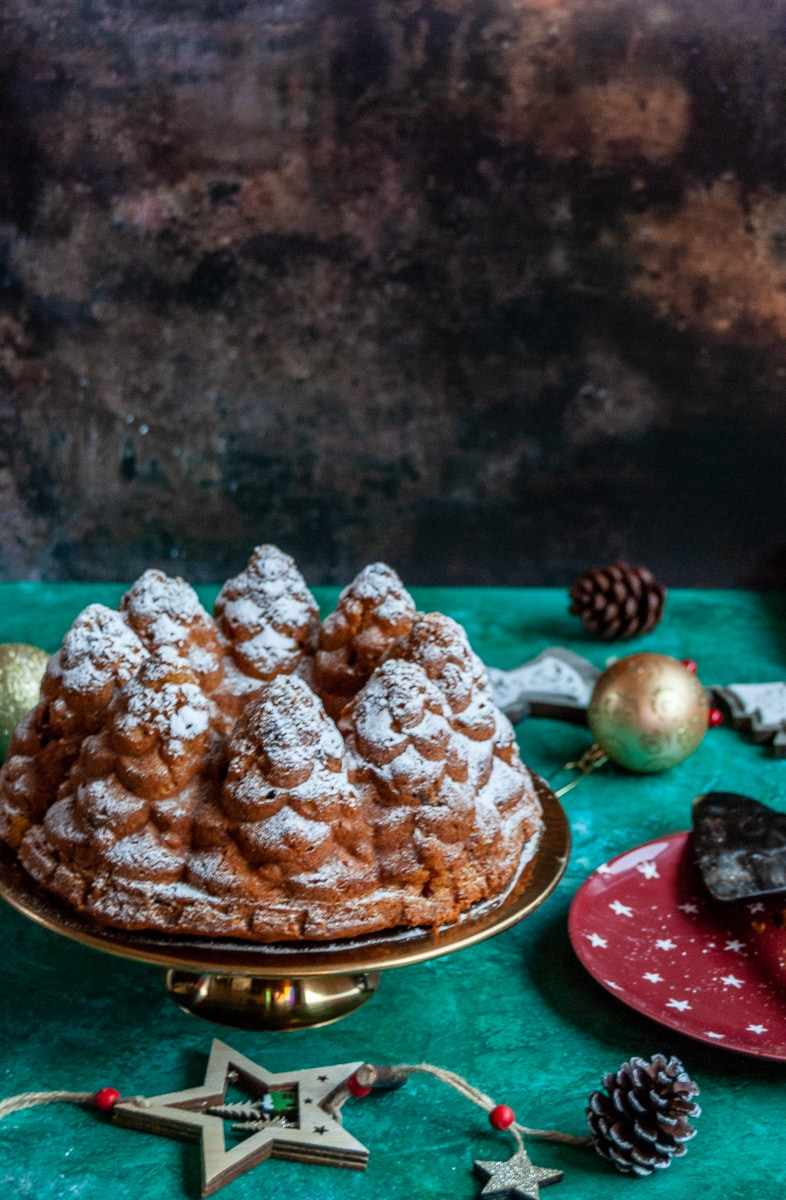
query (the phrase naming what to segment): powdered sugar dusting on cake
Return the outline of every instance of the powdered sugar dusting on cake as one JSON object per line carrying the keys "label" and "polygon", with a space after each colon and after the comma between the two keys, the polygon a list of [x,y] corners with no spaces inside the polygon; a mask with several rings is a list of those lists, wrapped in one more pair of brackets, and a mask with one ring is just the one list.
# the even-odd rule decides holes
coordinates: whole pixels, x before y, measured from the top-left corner
{"label": "powdered sugar dusting on cake", "polygon": [[139,578],[121,600],[121,610],[149,650],[153,651],[172,646],[187,661],[198,676],[209,686],[217,684],[223,651],[215,623],[202,606],[194,589],[179,577],[171,577],[158,570],[149,570]]}
{"label": "powdered sugar dusting on cake", "polygon": [[304,819],[292,808],[287,806],[282,808],[261,825],[256,836],[256,845],[273,860],[293,854],[300,855],[306,850],[310,850],[331,838],[331,827],[322,821]]}
{"label": "powdered sugar dusting on cake", "polygon": [[123,703],[113,712],[112,727],[124,742],[133,738],[141,728],[155,734],[168,758],[182,754],[184,743],[193,741],[209,730],[211,705],[198,686],[194,677],[188,678],[188,669],[171,649],[164,648],[146,661],[139,673],[127,683],[122,696]]}
{"label": "powdered sugar dusting on cake", "polygon": [[280,676],[262,689],[249,708],[244,726],[245,734],[265,755],[273,771],[310,771],[329,762],[340,760],[343,754],[343,742],[334,723],[329,721],[319,700],[299,676]]}
{"label": "powdered sugar dusting on cake", "polygon": [[65,637],[59,654],[51,665],[52,671],[59,676],[63,686],[72,693],[89,695],[101,690],[116,679],[127,679],[147,655],[147,651],[137,636],[118,613],[100,604],[92,604],[80,613]]}
{"label": "powdered sugar dusting on cake", "polygon": [[379,666],[359,695],[343,727],[354,726],[359,750],[377,765],[390,761],[413,744],[420,753],[436,759],[443,757],[451,734],[446,707],[442,696],[416,664],[394,658]]}
{"label": "powdered sugar dusting on cake", "polygon": [[234,840],[251,867],[264,871],[273,863],[290,882],[298,876],[297,889],[305,887],[302,875],[319,869],[321,884],[332,870],[350,892],[369,891],[373,885],[373,858],[368,824],[362,814],[358,795],[342,766],[343,742],[334,724],[328,719],[320,702],[299,676],[283,675],[263,687],[239,722],[229,745],[227,777],[221,795],[221,805],[228,819],[225,837]]}
{"label": "powdered sugar dusting on cake", "polygon": [[337,718],[345,706],[360,689],[396,644],[408,634],[415,616],[415,605],[395,571],[383,564],[377,563],[364,568],[340,595],[336,609],[323,623],[319,638],[319,645],[314,661],[314,682],[330,715]]}
{"label": "powdered sugar dusting on cake", "polygon": [[134,880],[141,876],[149,881],[175,880],[184,873],[185,866],[184,857],[163,844],[153,827],[147,826],[141,830],[119,840],[106,850],[103,856],[103,865],[107,872],[120,880],[127,874]]}
{"label": "powdered sugar dusting on cake", "polygon": [[344,767],[344,743],[336,727],[327,717],[318,699],[299,677],[286,675],[267,684],[251,702],[237,726],[228,746],[228,770],[223,792],[225,809],[241,819],[268,816],[290,802],[318,819],[318,810],[328,810],[337,796],[339,805],[349,812],[358,808],[358,798]]}
{"label": "powdered sugar dusting on cake", "polygon": [[158,570],[149,569],[140,576],[121,600],[121,609],[127,612],[132,623],[150,628],[164,616],[183,626],[207,616],[194,589],[180,577],[171,577]]}
{"label": "powdered sugar dusting on cake", "polygon": [[121,926],[267,941],[341,937],[397,926],[435,925],[457,920],[469,905],[501,894],[538,844],[540,811],[510,723],[494,708],[484,668],[459,625],[438,614],[419,614],[394,570],[378,562],[366,567],[342,593],[336,610],[319,630],[316,604],[292,560],[274,547],[259,547],[245,571],[223,587],[212,619],[188,584],[155,571],[145,572],[124,597],[120,614],[95,604],[82,613],[49,666],[39,707],[23,729],[0,779],[0,830],[33,877],[95,920]]}
{"label": "powdered sugar dusting on cake", "polygon": [[[78,786],[75,798],[76,807],[86,820],[90,829],[106,829],[113,838],[139,827],[146,822],[150,806],[144,798],[135,795],[122,787],[115,775],[104,778],[91,779]],[[48,817],[55,810],[51,809]]]}
{"label": "powdered sugar dusting on cake", "polygon": [[224,585],[216,601],[215,612],[220,629],[232,645],[232,652],[241,669],[260,679],[268,679],[282,671],[294,671],[303,653],[313,646],[318,632],[318,607],[293,560],[275,547],[263,546],[256,550],[245,570]]}
{"label": "powdered sugar dusting on cake", "polygon": [[349,586],[345,588],[339,596],[338,608],[345,602],[355,599],[369,603],[378,619],[394,625],[407,620],[411,621],[415,614],[415,607],[411,597],[404,587],[397,573],[386,564],[377,562],[364,567]]}

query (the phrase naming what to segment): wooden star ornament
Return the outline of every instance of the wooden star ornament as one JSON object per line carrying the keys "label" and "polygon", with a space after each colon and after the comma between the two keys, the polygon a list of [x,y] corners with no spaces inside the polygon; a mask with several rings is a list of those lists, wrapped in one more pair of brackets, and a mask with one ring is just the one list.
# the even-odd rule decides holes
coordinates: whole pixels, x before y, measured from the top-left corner
{"label": "wooden star ornament", "polygon": [[487,1181],[480,1195],[483,1200],[540,1200],[540,1187],[561,1181],[564,1172],[539,1167],[532,1163],[525,1150],[521,1149],[509,1159],[504,1161],[475,1161],[475,1170],[486,1177]]}
{"label": "wooden star ornament", "polygon": [[[146,1098],[125,1099],[116,1104],[111,1115],[117,1124],[157,1134],[200,1142],[202,1155],[202,1197],[206,1197],[269,1157],[365,1170],[369,1151],[346,1131],[330,1110],[331,1100],[362,1063],[357,1062],[274,1075],[219,1040],[213,1040],[203,1086]],[[209,1111],[223,1104],[229,1084],[240,1082],[251,1096],[262,1098],[276,1094],[286,1096],[287,1123],[272,1122],[233,1147],[226,1148],[223,1117]]]}

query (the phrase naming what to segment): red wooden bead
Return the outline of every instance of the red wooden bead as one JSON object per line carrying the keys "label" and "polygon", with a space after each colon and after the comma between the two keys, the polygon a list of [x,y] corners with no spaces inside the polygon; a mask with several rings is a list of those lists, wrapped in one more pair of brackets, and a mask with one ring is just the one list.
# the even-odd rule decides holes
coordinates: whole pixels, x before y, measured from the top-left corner
{"label": "red wooden bead", "polygon": [[95,1106],[101,1111],[108,1112],[113,1108],[121,1098],[120,1093],[116,1089],[109,1087],[104,1087],[97,1092],[94,1097]]}
{"label": "red wooden bead", "polygon": [[493,1128],[500,1130],[506,1130],[515,1122],[515,1115],[512,1109],[506,1105],[498,1105],[489,1112],[489,1121]]}
{"label": "red wooden bead", "polygon": [[708,727],[716,727],[722,724],[724,720],[724,716],[721,710],[717,708],[710,708],[708,715]]}
{"label": "red wooden bead", "polygon": [[370,1094],[372,1088],[359,1083],[354,1072],[347,1081],[347,1086],[351,1094],[356,1097],[362,1098]]}
{"label": "red wooden bead", "polygon": [[686,669],[688,671],[693,674],[697,674],[698,668],[697,664],[695,660],[689,659],[682,659],[682,664]]}

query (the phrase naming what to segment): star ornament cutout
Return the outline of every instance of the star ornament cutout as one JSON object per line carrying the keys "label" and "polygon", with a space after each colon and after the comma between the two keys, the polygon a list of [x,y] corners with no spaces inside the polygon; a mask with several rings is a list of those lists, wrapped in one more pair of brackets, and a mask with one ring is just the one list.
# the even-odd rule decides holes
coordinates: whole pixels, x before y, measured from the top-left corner
{"label": "star ornament cutout", "polygon": [[[330,1100],[361,1064],[357,1062],[274,1075],[219,1040],[213,1040],[203,1086],[146,1098],[121,1101],[113,1108],[113,1121],[123,1126],[200,1143],[202,1155],[202,1197],[206,1197],[269,1157],[364,1170],[369,1152],[330,1114]],[[223,1116],[210,1114],[209,1109],[223,1104],[230,1083],[241,1083],[251,1094],[260,1098],[276,1091],[292,1097],[292,1125],[271,1124],[227,1149],[225,1141]]]}
{"label": "star ornament cutout", "polygon": [[487,1181],[480,1194],[482,1200],[540,1200],[540,1187],[561,1181],[563,1175],[563,1171],[541,1168],[532,1163],[523,1148],[506,1161],[475,1161],[476,1172],[487,1177]]}

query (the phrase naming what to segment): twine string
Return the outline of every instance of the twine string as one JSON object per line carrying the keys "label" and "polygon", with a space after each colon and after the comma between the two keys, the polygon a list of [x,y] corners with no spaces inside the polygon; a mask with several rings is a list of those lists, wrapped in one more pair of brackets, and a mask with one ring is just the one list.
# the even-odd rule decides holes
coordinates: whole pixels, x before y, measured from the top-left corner
{"label": "twine string", "polygon": [[[409,1075],[416,1073],[427,1074],[448,1085],[480,1108],[489,1113],[497,1106],[495,1101],[455,1072],[426,1063],[414,1064],[399,1064],[393,1067],[377,1068],[370,1064],[363,1064],[358,1073],[366,1072],[372,1085],[382,1071],[388,1079],[393,1078],[404,1082]],[[63,1102],[85,1107],[95,1105],[95,1092],[52,1091],[48,1092],[28,1092],[0,1101],[0,1119],[13,1112],[35,1107]],[[515,1139],[519,1150],[523,1149],[522,1135],[569,1145],[586,1146],[593,1144],[592,1136],[580,1137],[554,1130],[545,1130],[529,1128],[514,1121],[507,1129]],[[340,1123],[342,1118],[340,1109],[351,1094],[346,1085],[336,1094],[328,1110]],[[149,1103],[142,1097],[132,1097],[133,1102],[142,1106]]]}
{"label": "twine string", "polygon": [[[355,1074],[359,1076],[366,1072],[369,1083],[372,1088],[378,1073],[383,1073],[388,1079],[392,1077],[404,1082],[409,1075],[415,1073],[428,1074],[446,1084],[489,1114],[497,1106],[496,1102],[456,1073],[427,1063],[415,1064],[399,1064],[392,1067],[378,1068],[366,1063]],[[523,1149],[522,1135],[537,1138],[541,1140],[576,1146],[589,1146],[593,1144],[592,1136],[578,1136],[555,1130],[544,1130],[531,1128],[514,1121],[506,1131],[512,1134],[519,1150]],[[332,1109],[340,1121],[340,1107],[351,1094],[348,1089],[342,1089],[333,1102]]]}
{"label": "twine string", "polygon": [[54,1092],[26,1092],[0,1101],[0,1119],[13,1112],[39,1106],[63,1102],[83,1106],[93,1106],[95,1099],[95,1092],[52,1091]]}
{"label": "twine string", "polygon": [[[450,1086],[486,1112],[490,1112],[497,1106],[495,1101],[476,1088],[456,1073],[427,1064],[397,1066],[392,1070],[411,1073],[416,1072],[429,1074]],[[543,1140],[574,1145],[591,1145],[593,1140],[591,1136],[581,1137],[553,1130],[544,1130],[529,1128],[514,1121],[509,1128],[517,1143],[519,1149],[523,1149],[521,1134]]]}

